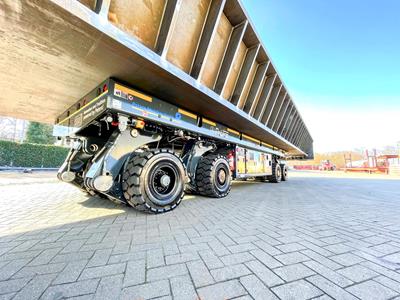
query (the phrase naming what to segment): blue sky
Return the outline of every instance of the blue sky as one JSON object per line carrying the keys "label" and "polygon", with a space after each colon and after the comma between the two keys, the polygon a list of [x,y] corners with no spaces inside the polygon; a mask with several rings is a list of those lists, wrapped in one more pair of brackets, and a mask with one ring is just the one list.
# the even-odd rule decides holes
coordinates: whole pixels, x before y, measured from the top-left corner
{"label": "blue sky", "polygon": [[350,150],[359,147],[380,147],[400,141],[400,1],[396,0],[367,1],[357,0],[337,0],[333,1],[317,0],[242,0],[277,69],[300,110],[314,138],[316,151]]}

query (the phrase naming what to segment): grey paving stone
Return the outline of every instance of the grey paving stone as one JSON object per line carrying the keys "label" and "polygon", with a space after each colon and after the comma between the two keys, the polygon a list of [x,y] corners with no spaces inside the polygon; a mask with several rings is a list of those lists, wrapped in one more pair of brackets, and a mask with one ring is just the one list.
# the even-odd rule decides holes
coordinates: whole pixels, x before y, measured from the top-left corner
{"label": "grey paving stone", "polygon": [[302,264],[293,264],[295,265],[291,265],[277,268],[272,271],[277,274],[280,277],[287,282],[296,280],[304,278],[315,274],[316,273],[304,265]]}
{"label": "grey paving stone", "polygon": [[258,247],[251,243],[243,243],[245,244],[240,244],[232,246],[229,246],[227,247],[230,252],[233,253],[241,253],[252,250],[257,249],[257,248]]}
{"label": "grey paving stone", "polygon": [[8,294],[10,293],[17,292],[23,288],[32,278],[33,277],[24,277],[26,278],[13,279],[5,281],[1,281],[0,284],[0,294]]}
{"label": "grey paving stone", "polygon": [[85,239],[81,239],[79,240],[74,240],[70,241],[68,245],[62,249],[60,253],[63,254],[69,253],[78,252],[82,246],[86,243],[87,240]]}
{"label": "grey paving stone", "polygon": [[344,266],[349,266],[361,263],[364,260],[358,256],[351,253],[346,253],[344,254],[336,255],[329,258],[340,264]]}
{"label": "grey paving stone", "polygon": [[212,284],[215,282],[205,265],[202,261],[194,261],[192,262],[188,262],[187,265],[188,268],[191,276],[196,287],[200,287]]}
{"label": "grey paving stone", "polygon": [[364,262],[360,264],[378,273],[388,277],[400,283],[400,273],[387,269],[384,267],[375,263],[371,262],[367,261],[369,262]]}
{"label": "grey paving stone", "polygon": [[270,289],[265,286],[255,275],[250,275],[240,278],[240,282],[251,296],[254,300],[263,300],[274,299],[278,299],[270,290]]}
{"label": "grey paving stone", "polygon": [[394,254],[392,254],[384,257],[384,259],[392,263],[397,264],[400,268],[400,252]]}
{"label": "grey paving stone", "polygon": [[265,265],[270,268],[274,268],[279,267],[284,265],[270,255],[261,250],[252,250],[254,251],[250,251],[250,253]]}
{"label": "grey paving stone", "polygon": [[275,246],[277,248],[281,251],[285,253],[300,251],[300,250],[307,249],[304,246],[298,243],[291,243],[287,244],[279,245]]}
{"label": "grey paving stone", "polygon": [[214,300],[229,299],[238,297],[247,294],[245,290],[238,280],[232,280],[223,282],[212,285],[205,287],[200,288],[197,290],[199,295],[200,299]]}
{"label": "grey paving stone", "polygon": [[8,300],[12,299],[15,295],[17,293],[10,293],[6,294],[0,295],[0,300]]}
{"label": "grey paving stone", "polygon": [[85,268],[82,272],[79,278],[79,280],[83,280],[102,277],[107,276],[119,274],[121,274],[126,271],[125,270],[126,264],[124,263],[120,263],[118,264],[108,265],[104,266],[88,268]]}
{"label": "grey paving stone", "polygon": [[323,292],[315,287],[311,284],[303,280],[293,282],[289,283],[272,288],[272,291],[277,294],[280,299],[285,300],[303,300],[313,298],[319,296],[323,294]]}
{"label": "grey paving stone", "polygon": [[264,241],[257,241],[253,243],[258,246],[261,250],[273,256],[277,255],[282,254],[282,251],[281,251],[277,248],[271,245]]}
{"label": "grey paving stone", "polygon": [[385,255],[394,254],[392,253],[400,252],[400,247],[397,247],[388,243],[384,243],[386,244],[382,244],[371,247],[370,248],[383,254],[382,255],[382,256]]}
{"label": "grey paving stone", "polygon": [[253,260],[255,260],[255,257],[251,255],[251,254],[247,252],[242,252],[244,253],[237,253],[224,256],[220,257],[221,260],[226,266],[238,264]]}
{"label": "grey paving stone", "polygon": [[343,266],[335,262],[330,259],[323,256],[311,250],[303,250],[301,252],[313,260],[333,270],[335,270],[343,267]]}
{"label": "grey paving stone", "polygon": [[381,276],[374,278],[374,282],[375,281],[395,291],[400,294],[400,283],[391,279],[387,277]]}
{"label": "grey paving stone", "polygon": [[42,252],[42,253],[29,263],[30,266],[34,266],[46,264],[50,262],[54,256],[55,256],[60,252],[62,248],[53,248],[51,249],[47,249]]}
{"label": "grey paving stone", "polygon": [[55,278],[56,274],[47,274],[45,275],[39,275],[34,278],[21,290],[17,293],[13,299],[17,300],[21,300],[38,299],[41,295],[47,288],[50,284],[53,279]]}
{"label": "grey paving stone", "polygon": [[357,298],[352,295],[342,288],[336,285],[332,282],[325,278],[319,275],[315,275],[308,278],[306,280],[310,282],[315,286],[317,287],[325,293],[332,297],[334,299],[353,300],[357,300]]}
{"label": "grey paving stone", "polygon": [[363,300],[371,299],[371,297],[375,300],[385,299],[389,299],[398,295],[397,293],[390,289],[384,286],[379,283],[372,280],[370,280],[352,286],[348,288],[346,290],[359,298]]}
{"label": "grey paving stone", "polygon": [[198,300],[198,297],[195,289],[191,280],[190,276],[186,275],[182,276],[176,277],[170,279],[170,282],[172,291],[173,299],[176,300]]}
{"label": "grey paving stone", "polygon": [[146,253],[145,251],[142,251],[138,252],[131,252],[124,254],[111,255],[108,261],[108,264],[113,264],[130,261],[133,260],[146,260]]}
{"label": "grey paving stone", "polygon": [[367,268],[360,265],[355,265],[336,271],[356,283],[370,279],[379,275],[379,274]]}
{"label": "grey paving stone", "polygon": [[242,264],[237,264],[239,265],[234,265],[212,270],[210,272],[213,277],[217,282],[230,280],[231,279],[238,278],[247,275],[251,273],[249,269],[244,265]]}
{"label": "grey paving stone", "polygon": [[323,248],[312,243],[308,241],[300,241],[299,243],[303,245],[309,250],[319,254],[320,255],[325,257],[333,255],[333,253],[324,248]]}
{"label": "grey paving stone", "polygon": [[53,263],[66,262],[71,262],[79,260],[87,260],[91,258],[93,256],[94,252],[95,251],[86,251],[84,252],[80,252],[64,254],[59,254],[54,257],[51,262]]}
{"label": "grey paving stone", "polygon": [[37,257],[43,251],[39,250],[29,250],[31,251],[27,251],[12,253],[6,253],[0,256],[0,261],[11,261],[16,260],[27,259],[31,260],[33,258]]}
{"label": "grey paving stone", "polygon": [[208,242],[209,247],[210,247],[217,256],[221,256],[231,254],[229,250],[218,240],[216,240],[214,241]]}
{"label": "grey paving stone", "polygon": [[345,277],[337,272],[330,269],[314,261],[304,262],[305,265],[313,270],[317,273],[323,276],[331,281],[341,287],[349,286],[350,285],[354,283],[349,279]]}
{"label": "grey paving stone", "polygon": [[124,288],[121,293],[121,300],[151,299],[170,295],[170,285],[168,280],[164,280],[162,281],[158,281],[135,286],[131,287]]}
{"label": "grey paving stone", "polygon": [[87,280],[71,283],[51,286],[45,291],[40,300],[50,300],[61,299],[94,293],[96,290],[100,279],[90,279],[92,280]]}
{"label": "grey paving stone", "polygon": [[275,258],[285,265],[289,265],[298,263],[310,260],[310,258],[303,254],[299,252],[292,252],[294,253],[290,253],[273,256]]}
{"label": "grey paving stone", "polygon": [[87,266],[88,267],[102,266],[106,265],[108,261],[112,251],[111,249],[103,249],[101,250],[96,250],[94,254],[88,263]]}
{"label": "grey paving stone", "polygon": [[88,262],[87,260],[80,260],[72,262],[71,262],[67,264],[67,265],[62,272],[61,271],[53,282],[53,284],[60,284],[72,282],[76,281],[85,267]]}
{"label": "grey paving stone", "polygon": [[131,261],[127,262],[126,270],[124,279],[123,284],[124,287],[131,286],[144,283],[146,278],[146,268],[145,261],[143,260],[139,260],[137,261]]}
{"label": "grey paving stone", "polygon": [[355,249],[344,244],[333,244],[335,245],[331,245],[324,247],[327,250],[335,254],[341,254],[349,252]]}
{"label": "grey paving stone", "polygon": [[284,283],[285,282],[274,273],[258,261],[252,261],[247,263],[246,264],[246,265],[263,283],[269,287]]}
{"label": "grey paving stone", "polygon": [[116,275],[108,277],[105,277],[101,279],[96,291],[94,298],[96,300],[100,300],[119,299],[121,291],[122,285],[123,276],[122,274],[120,275]]}
{"label": "grey paving stone", "polygon": [[147,268],[154,268],[158,267],[166,265],[165,264],[164,256],[163,254],[163,250],[161,249],[153,249],[147,251],[146,259],[147,263]]}
{"label": "grey paving stone", "polygon": [[0,269],[0,281],[7,280],[25,266],[30,260],[28,259],[17,259],[19,260],[14,260],[9,262]]}
{"label": "grey paving stone", "polygon": [[179,263],[183,263],[195,260],[199,260],[200,258],[200,256],[196,253],[189,252],[189,253],[178,254],[166,256],[165,259],[167,265],[175,264]]}
{"label": "grey paving stone", "polygon": [[220,259],[211,251],[210,250],[207,250],[203,251],[199,251],[201,258],[206,265],[208,269],[212,269],[219,268],[223,267],[224,265]]}
{"label": "grey paving stone", "polygon": [[57,263],[55,264],[49,264],[37,266],[29,266],[29,265],[24,267],[18,272],[12,277],[14,278],[28,277],[30,276],[41,275],[55,273],[61,272],[65,267],[67,265],[64,263]]}
{"label": "grey paving stone", "polygon": [[174,277],[187,274],[189,272],[188,271],[185,264],[174,264],[176,265],[172,265],[166,266],[150,269],[147,270],[147,281],[157,281]]}

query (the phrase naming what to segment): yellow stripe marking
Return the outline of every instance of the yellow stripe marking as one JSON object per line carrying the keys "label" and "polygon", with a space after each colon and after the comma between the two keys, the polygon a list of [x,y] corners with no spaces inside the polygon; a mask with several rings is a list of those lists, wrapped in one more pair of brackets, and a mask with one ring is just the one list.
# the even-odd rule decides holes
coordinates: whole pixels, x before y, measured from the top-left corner
{"label": "yellow stripe marking", "polygon": [[229,132],[237,135],[240,136],[240,132],[237,131],[229,128],[227,128],[228,133]]}
{"label": "yellow stripe marking", "polygon": [[212,121],[205,118],[203,118],[203,122],[207,124],[212,126],[216,126],[216,123]]}
{"label": "yellow stripe marking", "polygon": [[197,119],[197,115],[194,114],[189,112],[182,109],[178,109],[178,112],[184,115],[194,119]]}
{"label": "yellow stripe marking", "polygon": [[146,101],[151,102],[153,101],[152,97],[146,95],[132,89],[124,87],[124,86],[117,84],[115,84],[115,89],[117,89],[123,92],[139,98]]}
{"label": "yellow stripe marking", "polygon": [[251,137],[244,134],[242,134],[243,137],[254,142],[259,143],[260,143],[260,141],[256,139]]}
{"label": "yellow stripe marking", "polygon": [[58,123],[57,125],[62,123],[69,119],[78,113],[89,105],[93,103],[93,102],[97,100],[106,94],[109,91],[104,91],[104,92],[86,104],[78,110]]}
{"label": "yellow stripe marking", "polygon": [[264,142],[262,142],[262,145],[270,148],[275,148],[273,146]]}

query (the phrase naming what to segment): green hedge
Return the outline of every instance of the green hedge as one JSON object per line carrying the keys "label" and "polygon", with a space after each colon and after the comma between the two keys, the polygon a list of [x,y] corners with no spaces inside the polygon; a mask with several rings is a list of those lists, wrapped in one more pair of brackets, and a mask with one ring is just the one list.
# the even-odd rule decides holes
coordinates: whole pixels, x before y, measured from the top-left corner
{"label": "green hedge", "polygon": [[49,168],[58,167],[62,164],[66,157],[69,149],[52,145],[44,145],[24,143],[19,143],[7,141],[0,141],[0,166],[27,167],[40,167]]}

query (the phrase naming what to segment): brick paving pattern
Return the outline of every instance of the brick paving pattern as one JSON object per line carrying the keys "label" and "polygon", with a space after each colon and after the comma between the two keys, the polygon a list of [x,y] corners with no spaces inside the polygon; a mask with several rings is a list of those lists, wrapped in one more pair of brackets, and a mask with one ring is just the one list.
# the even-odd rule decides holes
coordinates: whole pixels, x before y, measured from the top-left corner
{"label": "brick paving pattern", "polygon": [[0,181],[0,300],[11,299],[192,299],[210,300],[218,299],[400,299],[400,180],[336,178],[295,172],[289,182],[278,184],[247,182],[236,183],[227,199],[216,199],[188,196],[179,208],[168,214],[154,216],[142,214],[123,206],[116,205],[104,199],[88,198],[71,186],[58,182],[48,175],[18,180]]}

